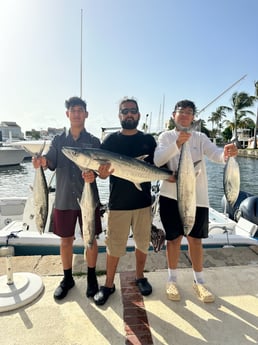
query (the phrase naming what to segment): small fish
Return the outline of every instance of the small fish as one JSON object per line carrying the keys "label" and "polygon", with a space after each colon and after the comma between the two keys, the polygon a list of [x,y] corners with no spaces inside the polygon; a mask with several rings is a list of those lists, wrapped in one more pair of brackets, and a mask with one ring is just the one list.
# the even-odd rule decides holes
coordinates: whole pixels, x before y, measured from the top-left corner
{"label": "small fish", "polygon": [[[191,231],[195,222],[196,206],[196,177],[195,166],[192,159],[189,143],[185,142],[182,146],[179,161],[177,177],[177,197],[179,213],[180,215],[184,230],[184,234],[187,236]],[[186,128],[176,124],[177,129],[181,131],[190,131],[195,129],[199,125],[199,121],[196,121],[190,128]]]}
{"label": "small fish", "polygon": [[82,215],[83,235],[84,242],[86,249],[87,247],[91,248],[93,244],[95,236],[95,214],[96,208],[100,205],[100,201],[99,196],[97,185],[94,183],[87,183],[85,182],[80,202],[79,203],[81,210]]}
{"label": "small fish", "polygon": [[227,160],[224,168],[223,181],[224,192],[227,202],[233,207],[238,197],[240,190],[240,172],[239,165],[237,161],[234,157],[229,157]]}
{"label": "small fish", "polygon": [[48,213],[48,188],[46,178],[42,167],[36,168],[33,187],[33,198],[35,217],[35,222],[38,230],[40,234],[44,233],[45,227],[47,221]]}
{"label": "small fish", "polygon": [[137,189],[142,190],[140,185],[141,183],[167,179],[173,175],[172,171],[165,169],[159,168],[144,161],[140,159],[130,157],[120,154],[100,149],[88,148],[83,149],[81,148],[64,147],[62,151],[66,157],[67,157],[80,167],[83,170],[90,169],[98,172],[99,165],[110,163],[111,165],[111,169],[114,169],[113,175],[131,182],[135,185]]}
{"label": "small fish", "polygon": [[[35,169],[35,173],[33,186],[32,191],[33,189],[33,200],[35,220],[36,226],[40,234],[43,234],[44,232],[48,216],[48,201],[49,191],[44,171],[41,165],[39,168]],[[44,150],[45,146],[45,141],[39,151],[40,152],[30,151],[26,146],[24,147],[32,156],[36,157],[40,156]]]}

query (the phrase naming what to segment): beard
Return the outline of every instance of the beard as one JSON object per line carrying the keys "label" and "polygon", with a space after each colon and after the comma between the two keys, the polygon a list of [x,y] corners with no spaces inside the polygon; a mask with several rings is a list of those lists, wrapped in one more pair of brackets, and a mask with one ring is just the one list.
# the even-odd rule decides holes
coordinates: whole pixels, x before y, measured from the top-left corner
{"label": "beard", "polygon": [[123,129],[136,129],[138,125],[139,121],[139,119],[135,120],[121,120],[121,125]]}

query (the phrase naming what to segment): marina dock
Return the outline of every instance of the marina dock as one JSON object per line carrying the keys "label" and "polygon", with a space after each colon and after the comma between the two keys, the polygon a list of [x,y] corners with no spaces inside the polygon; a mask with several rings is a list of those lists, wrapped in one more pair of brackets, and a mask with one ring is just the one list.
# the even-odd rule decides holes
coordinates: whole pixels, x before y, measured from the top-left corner
{"label": "marina dock", "polygon": [[[62,277],[62,266],[59,256],[36,256],[12,257],[13,272],[31,272],[41,276],[45,288],[36,300],[29,304],[16,310],[0,313],[1,320],[0,324],[1,344],[18,345],[22,344],[31,345],[66,345],[107,344],[117,345],[126,344],[185,345],[192,344],[197,345],[207,343],[217,345],[230,344],[249,345],[258,343],[258,246],[214,249],[204,249],[205,276],[207,284],[216,296],[215,303],[205,304],[196,297],[192,288],[192,272],[188,253],[183,251],[180,258],[178,284],[182,297],[180,302],[169,301],[165,294],[165,285],[167,278],[165,251],[157,253],[149,252],[145,275],[153,285],[153,293],[147,297],[142,297],[134,286],[134,255],[131,251],[121,259],[115,279],[116,291],[103,307],[96,307],[92,299],[87,299],[85,295],[86,285],[86,265],[82,255],[75,255],[73,267],[76,284],[65,299],[57,303],[53,298],[53,292]],[[99,283],[103,285],[105,280],[105,254],[99,254],[97,270]],[[5,275],[5,258],[0,258],[0,275]]]}

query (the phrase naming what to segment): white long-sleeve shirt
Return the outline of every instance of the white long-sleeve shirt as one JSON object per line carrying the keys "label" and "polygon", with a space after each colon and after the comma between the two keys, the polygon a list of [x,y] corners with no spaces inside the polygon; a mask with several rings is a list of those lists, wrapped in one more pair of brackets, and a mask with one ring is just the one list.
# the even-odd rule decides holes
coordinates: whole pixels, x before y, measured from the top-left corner
{"label": "white long-sleeve shirt", "polygon": [[[201,161],[196,167],[198,173],[196,179],[196,205],[200,207],[209,207],[208,188],[205,160],[205,156],[212,161],[219,163],[224,163],[224,156],[223,149],[218,147],[213,143],[210,140],[204,133],[192,131],[189,141],[190,149],[193,162]],[[161,133],[158,140],[158,144],[155,150],[154,157],[154,162],[156,166],[162,166],[166,164],[167,168],[175,172],[178,170],[178,165],[181,149],[178,149],[176,142],[179,133],[174,129]],[[172,183],[165,180],[161,182],[160,195],[177,200],[177,190],[176,183]]]}

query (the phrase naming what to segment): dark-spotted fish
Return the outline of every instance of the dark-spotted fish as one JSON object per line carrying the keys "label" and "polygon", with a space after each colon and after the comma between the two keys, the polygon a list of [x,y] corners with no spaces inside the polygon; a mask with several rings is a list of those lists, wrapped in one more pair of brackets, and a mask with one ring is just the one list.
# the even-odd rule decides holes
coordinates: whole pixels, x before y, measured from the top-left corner
{"label": "dark-spotted fish", "polygon": [[89,247],[91,248],[93,244],[95,236],[95,213],[96,209],[100,204],[98,189],[95,183],[87,183],[85,182],[80,202],[79,203],[81,210],[82,215],[83,235],[84,242],[85,248]]}
{"label": "dark-spotted fish", "polygon": [[[40,234],[43,234],[44,232],[48,216],[48,200],[49,192],[45,175],[43,168],[40,166],[39,168],[35,169],[35,173],[33,187],[33,199],[34,211],[35,223],[38,230]],[[25,148],[32,156],[36,157],[41,156],[42,152],[43,152],[45,147],[45,143],[44,142],[39,152],[31,152],[26,146]]]}
{"label": "dark-spotted fish", "polygon": [[144,182],[148,182],[168,179],[174,173],[166,169],[159,168],[144,161],[140,159],[130,157],[120,154],[100,149],[90,148],[84,148],[64,147],[62,151],[66,157],[67,157],[84,170],[89,169],[96,171],[98,171],[98,169],[101,164],[110,163],[111,165],[111,169],[114,169],[113,175],[130,181],[135,184],[136,188],[142,191],[140,184]]}
{"label": "dark-spotted fish", "polygon": [[42,167],[36,168],[33,187],[33,200],[34,206],[35,220],[36,226],[40,234],[44,233],[45,227],[47,221],[48,213],[48,188],[46,178]]}
{"label": "dark-spotted fish", "polygon": [[[190,150],[189,142],[185,142],[182,146],[179,161],[177,179],[177,197],[179,212],[184,229],[184,233],[187,237],[191,231],[195,222],[196,206],[196,173]],[[199,121],[196,121],[190,128],[186,128],[176,124],[177,129],[181,131],[190,131],[195,129],[199,125]]]}

